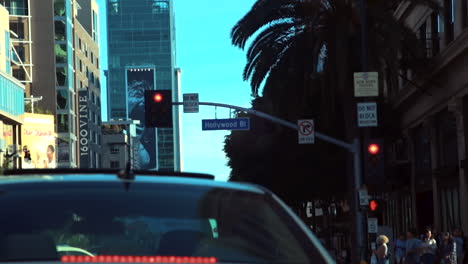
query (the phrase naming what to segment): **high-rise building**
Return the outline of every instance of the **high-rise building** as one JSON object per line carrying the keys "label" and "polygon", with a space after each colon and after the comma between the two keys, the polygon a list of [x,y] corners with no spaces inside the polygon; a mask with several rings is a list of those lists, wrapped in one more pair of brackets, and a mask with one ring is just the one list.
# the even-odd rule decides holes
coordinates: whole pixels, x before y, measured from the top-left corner
{"label": "high-rise building", "polygon": [[9,12],[9,24],[11,35],[12,48],[11,55],[11,70],[14,77],[25,85],[25,91],[27,96],[31,95],[30,91],[31,85],[34,79],[32,69],[33,65],[32,56],[31,58],[32,51],[31,28],[30,0],[0,0],[0,4],[4,6]]}
{"label": "high-rise building", "polygon": [[123,0],[107,0],[108,46],[108,113],[111,120],[125,119],[139,120],[141,125],[137,126],[137,134],[141,143],[136,158],[141,169],[180,170],[179,111],[177,107],[173,107],[173,128],[145,128],[144,123],[144,90],[171,90],[174,102],[179,96],[179,87],[177,81],[177,71],[175,67],[175,33],[173,4],[171,0],[155,0],[145,1]]}
{"label": "high-rise building", "polygon": [[1,1],[0,4],[0,167],[20,167],[19,151],[21,151],[19,147],[21,143],[21,126],[24,121],[24,85],[12,76],[11,62],[13,57],[12,54],[12,41],[9,26],[9,13]]}
{"label": "high-rise building", "polygon": [[100,159],[100,150],[99,146],[101,118],[100,110],[99,59],[98,32],[98,7],[95,0],[0,0],[10,12],[10,21],[13,50],[11,60],[12,74],[26,86],[26,97],[42,97],[37,106],[37,110],[55,115],[57,136],[56,149],[58,167],[99,167]]}

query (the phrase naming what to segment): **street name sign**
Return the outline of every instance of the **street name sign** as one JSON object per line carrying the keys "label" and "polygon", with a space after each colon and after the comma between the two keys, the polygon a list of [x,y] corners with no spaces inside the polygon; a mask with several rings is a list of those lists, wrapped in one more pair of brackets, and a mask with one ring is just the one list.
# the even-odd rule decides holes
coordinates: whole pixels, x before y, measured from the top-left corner
{"label": "street name sign", "polygon": [[186,93],[188,94],[183,94],[183,109],[184,113],[198,113],[199,111],[199,97],[198,93]]}
{"label": "street name sign", "polygon": [[376,127],[378,126],[377,115],[377,106],[376,102],[367,102],[365,103],[359,103],[358,102],[357,107],[358,127]]}
{"label": "street name sign", "polygon": [[314,130],[315,130],[314,126],[314,122],[311,118],[306,120],[298,120],[298,138],[299,144],[314,144],[315,140],[315,135]]}
{"label": "street name sign", "polygon": [[248,118],[232,118],[228,119],[203,119],[202,122],[202,130],[204,131],[217,130],[249,130],[250,128],[250,119]]}
{"label": "street name sign", "polygon": [[378,222],[377,218],[368,218],[368,233],[377,233],[378,231]]}
{"label": "street name sign", "polygon": [[354,75],[354,93],[355,97],[377,97],[379,92],[378,85],[378,73],[376,72],[355,72]]}

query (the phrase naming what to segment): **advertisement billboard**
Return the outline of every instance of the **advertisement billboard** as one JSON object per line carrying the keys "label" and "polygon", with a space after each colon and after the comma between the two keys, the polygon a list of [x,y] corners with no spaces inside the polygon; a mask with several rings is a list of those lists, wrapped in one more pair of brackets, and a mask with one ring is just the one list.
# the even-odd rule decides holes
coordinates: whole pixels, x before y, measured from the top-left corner
{"label": "advertisement billboard", "polygon": [[147,128],[144,126],[145,122],[145,115],[144,96],[145,90],[155,90],[155,71],[154,67],[133,67],[126,69],[126,85],[128,95],[127,102],[128,115],[131,120],[140,120],[140,125],[137,125],[137,129],[136,133],[139,143],[133,147],[136,149],[134,158],[139,165],[140,169],[157,169],[157,163],[156,134],[156,129],[152,128]]}
{"label": "advertisement billboard", "polygon": [[56,137],[54,121],[54,115],[37,114],[25,113],[25,121],[22,127],[22,168],[56,168],[56,147],[55,143]]}

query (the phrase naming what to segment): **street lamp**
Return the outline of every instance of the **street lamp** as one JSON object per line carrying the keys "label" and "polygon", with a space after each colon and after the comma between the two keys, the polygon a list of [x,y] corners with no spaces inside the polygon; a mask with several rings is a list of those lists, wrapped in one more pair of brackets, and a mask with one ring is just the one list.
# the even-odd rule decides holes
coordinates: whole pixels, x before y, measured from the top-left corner
{"label": "street lamp", "polygon": [[42,100],[43,98],[42,96],[38,97],[34,97],[32,94],[31,97],[25,97],[25,101],[29,103],[31,103],[31,112],[34,113],[34,103]]}

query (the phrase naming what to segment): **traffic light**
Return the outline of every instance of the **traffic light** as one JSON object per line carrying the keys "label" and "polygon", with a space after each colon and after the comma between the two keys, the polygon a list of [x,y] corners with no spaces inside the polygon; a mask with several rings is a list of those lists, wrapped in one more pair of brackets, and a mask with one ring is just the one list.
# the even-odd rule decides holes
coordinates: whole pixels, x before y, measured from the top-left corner
{"label": "traffic light", "polygon": [[172,102],[172,94],[171,90],[146,90],[145,93],[145,126],[148,127],[169,128],[173,127]]}
{"label": "traffic light", "polygon": [[380,205],[378,201],[376,200],[370,200],[369,203],[369,208],[371,212],[376,212],[379,208],[380,210]]}
{"label": "traffic light", "polygon": [[385,162],[384,157],[384,145],[382,139],[370,139],[365,141],[364,167],[365,173],[365,184],[383,184],[384,179],[384,167],[385,169],[384,162]]}

